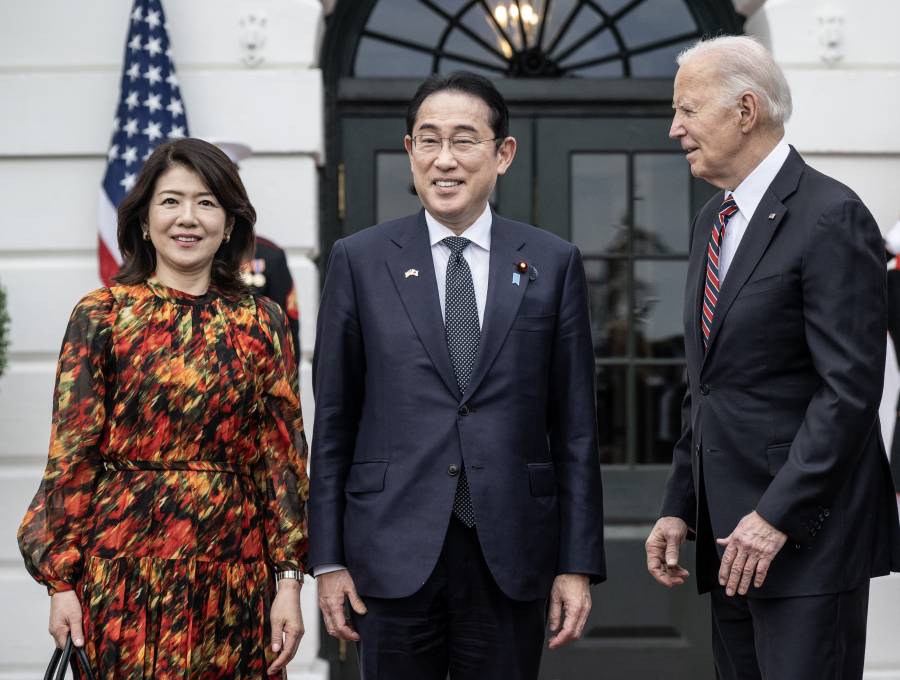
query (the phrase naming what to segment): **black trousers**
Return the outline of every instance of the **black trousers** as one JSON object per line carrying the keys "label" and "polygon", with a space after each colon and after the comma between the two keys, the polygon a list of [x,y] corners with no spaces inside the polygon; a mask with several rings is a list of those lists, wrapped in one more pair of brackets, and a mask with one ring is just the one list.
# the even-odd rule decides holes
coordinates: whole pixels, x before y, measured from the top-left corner
{"label": "black trousers", "polygon": [[410,597],[393,599],[363,597],[368,611],[363,617],[352,613],[354,625],[362,638],[357,646],[362,680],[445,680],[449,674],[450,680],[537,680],[544,638],[546,599],[523,602],[510,599],[497,586],[484,560],[475,529],[468,529],[454,517],[451,521],[442,551],[435,569],[423,587]]}
{"label": "black trousers", "polygon": [[737,595],[728,598],[720,585],[711,590],[713,651],[719,680],[857,680],[863,677],[869,585],[868,580],[864,585],[854,590],[822,595],[784,598],[750,598]]}

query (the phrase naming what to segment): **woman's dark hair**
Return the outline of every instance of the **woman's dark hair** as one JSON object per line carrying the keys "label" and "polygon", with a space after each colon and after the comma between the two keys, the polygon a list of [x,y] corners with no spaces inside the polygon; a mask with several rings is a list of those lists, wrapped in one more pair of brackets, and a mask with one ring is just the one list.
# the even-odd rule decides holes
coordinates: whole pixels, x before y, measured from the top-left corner
{"label": "woman's dark hair", "polygon": [[438,92],[447,91],[462,93],[481,99],[488,107],[490,114],[489,122],[494,134],[498,148],[509,133],[509,112],[504,98],[489,79],[469,71],[458,71],[449,75],[435,74],[428,77],[418,88],[408,106],[406,117],[407,134],[412,135],[413,130],[420,106],[427,97]]}
{"label": "woman's dark hair", "polygon": [[144,165],[133,188],[118,207],[118,244],[124,260],[119,272],[112,278],[123,285],[141,283],[152,277],[156,269],[156,252],[151,241],[143,239],[142,225],[147,223],[150,204],[158,177],[173,166],[181,165],[197,173],[234,222],[229,241],[223,242],[215,254],[211,274],[211,285],[225,295],[240,295],[247,291],[240,274],[241,264],[252,256],[255,244],[254,226],[256,214],[234,164],[218,147],[199,139],[185,138],[165,143],[156,148]]}

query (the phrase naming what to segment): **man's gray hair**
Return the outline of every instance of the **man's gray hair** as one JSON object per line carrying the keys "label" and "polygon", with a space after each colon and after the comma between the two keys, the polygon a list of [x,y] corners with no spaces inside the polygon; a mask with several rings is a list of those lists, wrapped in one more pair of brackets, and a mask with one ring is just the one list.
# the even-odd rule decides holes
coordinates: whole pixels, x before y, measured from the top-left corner
{"label": "man's gray hair", "polygon": [[697,57],[714,55],[714,66],[721,78],[717,84],[722,100],[732,103],[744,92],[751,91],[759,97],[765,114],[764,122],[779,127],[789,120],[792,112],[792,100],[790,90],[784,75],[769,51],[757,39],[747,36],[721,36],[702,40],[682,51],[676,59],[679,66]]}

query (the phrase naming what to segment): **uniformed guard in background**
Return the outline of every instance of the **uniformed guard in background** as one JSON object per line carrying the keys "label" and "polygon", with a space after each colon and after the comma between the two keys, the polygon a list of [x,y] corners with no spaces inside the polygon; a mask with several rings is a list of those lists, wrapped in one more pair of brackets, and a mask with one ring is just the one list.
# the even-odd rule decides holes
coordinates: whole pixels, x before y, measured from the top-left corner
{"label": "uniformed guard in background", "polygon": [[[285,251],[272,241],[261,236],[257,233],[255,251],[252,259],[245,263],[243,270],[244,280],[254,293],[268,297],[277,303],[285,310],[290,324],[296,359],[300,359],[299,309],[294,282],[288,266]],[[252,154],[252,149],[243,143],[227,141],[211,138],[207,140],[220,148],[239,169],[240,162]]]}

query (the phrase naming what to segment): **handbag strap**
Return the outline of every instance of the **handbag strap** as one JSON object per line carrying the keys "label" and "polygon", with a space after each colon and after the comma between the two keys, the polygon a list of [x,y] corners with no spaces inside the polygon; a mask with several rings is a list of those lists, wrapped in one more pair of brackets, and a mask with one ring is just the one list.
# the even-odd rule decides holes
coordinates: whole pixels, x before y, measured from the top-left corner
{"label": "handbag strap", "polygon": [[44,680],[64,680],[67,666],[71,665],[75,680],[94,680],[94,676],[90,668],[89,660],[83,647],[74,647],[70,634],[63,649],[56,648],[44,676]]}

